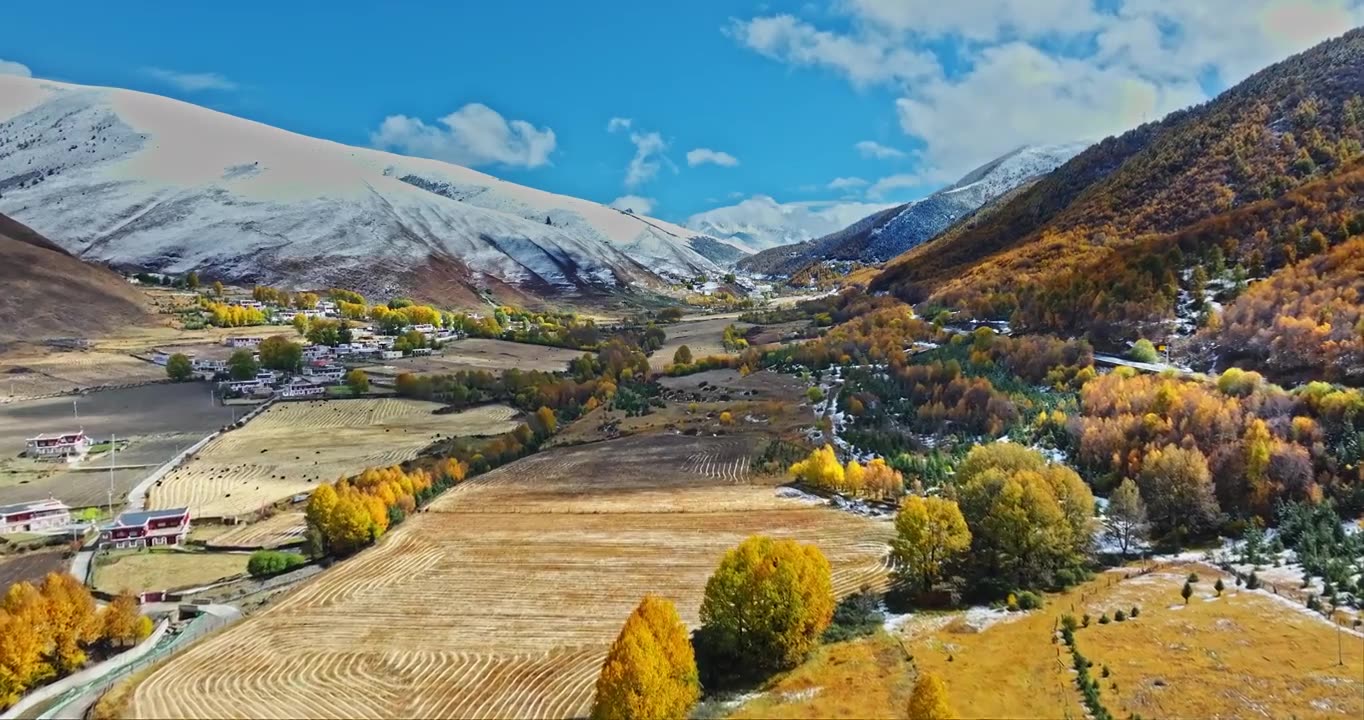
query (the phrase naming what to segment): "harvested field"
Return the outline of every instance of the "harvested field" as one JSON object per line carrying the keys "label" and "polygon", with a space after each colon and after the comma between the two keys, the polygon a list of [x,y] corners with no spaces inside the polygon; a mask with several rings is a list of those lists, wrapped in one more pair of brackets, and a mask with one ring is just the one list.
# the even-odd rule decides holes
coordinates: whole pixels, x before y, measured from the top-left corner
{"label": "harvested field", "polygon": [[10,354],[0,357],[0,402],[16,401],[39,396],[73,392],[80,389],[101,386],[144,383],[166,379],[165,369],[161,367],[125,354],[109,352],[63,352],[38,351],[30,353]]}
{"label": "harvested field", "polygon": [[429,374],[443,374],[461,371],[486,371],[498,374],[507,369],[519,369],[524,371],[565,372],[569,362],[582,355],[581,351],[491,339],[469,338],[446,343],[438,355],[398,359],[363,368],[372,377],[384,379],[393,378],[402,373]]}
{"label": "harvested field", "polygon": [[805,664],[775,678],[758,692],[757,696],[728,716],[734,720],[791,718],[796,719],[846,718],[851,719],[883,718],[893,720],[903,719],[912,691],[914,676],[912,665],[897,642],[886,633],[878,633],[869,637],[820,647]]}
{"label": "harvested field", "polygon": [[[756,532],[819,543],[834,565],[836,588],[843,593],[885,581],[889,524],[777,498],[771,484],[750,484],[742,459],[755,440],[661,435],[548,451],[466,482],[394,531],[380,545],[323,573],[264,612],[197,645],[152,673],[133,693],[134,717],[565,717],[586,715],[605,648],[642,595],[652,591],[673,599],[686,622],[695,625],[705,581],[725,550]],[[698,473],[701,467],[724,467],[723,473]]]}
{"label": "harvested field", "polygon": [[136,593],[174,589],[184,589],[206,585],[245,573],[249,555],[245,553],[236,554],[170,551],[129,551],[112,554],[107,560],[103,557],[96,558],[91,585],[97,590],[109,593],[118,593],[126,590]]}
{"label": "harvested field", "polygon": [[242,427],[218,437],[184,465],[171,472],[150,491],[149,508],[190,507],[196,517],[240,517],[292,496],[310,492],[321,481],[329,481],[375,466],[389,466],[415,458],[419,451],[441,437],[496,434],[514,429],[516,411],[506,406],[489,405],[449,414],[435,414],[440,404],[406,399],[384,398],[277,403]]}
{"label": "harvested field", "polygon": [[211,549],[220,548],[259,548],[270,549],[302,541],[306,528],[306,522],[302,512],[281,512],[261,521],[237,525],[207,541],[206,546]]}
{"label": "harvested field", "polygon": [[722,342],[725,327],[734,323],[742,332],[752,325],[739,322],[732,316],[702,316],[695,318],[685,318],[679,322],[663,326],[666,333],[665,345],[650,356],[650,366],[655,371],[660,371],[673,362],[673,357],[679,347],[687,345],[694,359],[714,355],[726,355],[730,353],[724,349]]}
{"label": "harvested field", "polygon": [[[160,384],[96,392],[84,395],[36,399],[0,406],[0,503],[20,502],[54,496],[77,508],[108,503],[111,459],[114,463],[113,492],[117,503],[131,487],[180,452],[245,411],[213,404],[205,385],[188,383],[184,384]],[[38,433],[67,431],[78,426],[94,438],[105,441],[112,434],[129,444],[112,458],[106,453],[75,465],[35,461],[18,457],[23,451],[26,438]]]}
{"label": "harvested field", "polygon": [[61,550],[43,550],[18,555],[0,556],[0,596],[1,598],[11,585],[21,582],[38,582],[49,572],[66,570],[67,562]]}

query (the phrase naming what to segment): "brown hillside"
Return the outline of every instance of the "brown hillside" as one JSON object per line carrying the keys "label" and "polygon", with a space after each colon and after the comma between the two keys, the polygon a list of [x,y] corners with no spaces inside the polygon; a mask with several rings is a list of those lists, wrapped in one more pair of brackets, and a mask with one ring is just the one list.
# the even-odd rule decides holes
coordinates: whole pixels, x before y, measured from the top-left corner
{"label": "brown hillside", "polygon": [[35,341],[49,338],[96,335],[120,327],[147,321],[149,317],[142,294],[118,275],[104,268],[89,264],[71,255],[30,228],[4,215],[0,215],[0,341]]}
{"label": "brown hillside", "polygon": [[1021,329],[1086,334],[1102,339],[1166,334],[1182,293],[1198,290],[1192,269],[1229,267],[1252,278],[1264,277],[1358,235],[1364,200],[1358,192],[1364,121],[1364,30],[1356,30],[1259,72],[1205,105],[1179,112],[1093,146],[982,221],[958,227],[894,260],[872,285],[913,301],[931,299],[984,316],[1011,318]]}

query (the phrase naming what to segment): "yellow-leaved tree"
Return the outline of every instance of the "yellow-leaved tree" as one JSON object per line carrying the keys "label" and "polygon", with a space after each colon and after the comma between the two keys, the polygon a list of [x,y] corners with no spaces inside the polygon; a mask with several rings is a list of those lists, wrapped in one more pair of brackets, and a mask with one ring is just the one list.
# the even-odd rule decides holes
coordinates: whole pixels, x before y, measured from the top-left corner
{"label": "yellow-leaved tree", "polygon": [[904,500],[895,520],[896,536],[891,543],[893,556],[902,567],[907,575],[915,580],[921,589],[929,590],[940,577],[943,564],[965,553],[970,548],[972,535],[956,502],[942,498],[911,495]]}
{"label": "yellow-leaved tree", "polygon": [[47,617],[53,645],[53,658],[56,669],[64,675],[83,665],[86,659],[85,646],[99,639],[101,628],[94,599],[86,588],[70,574],[53,572],[46,576],[40,589],[47,603]]}
{"label": "yellow-leaved tree", "polygon": [[793,540],[754,536],[727,552],[707,583],[700,613],[702,626],[697,639],[697,653],[702,656],[708,678],[726,678],[759,674],[794,667],[814,648],[832,619],[835,603],[829,562],[815,545],[802,545]]}
{"label": "yellow-leaved tree", "polygon": [[826,444],[821,448],[816,449],[804,460],[799,461],[792,465],[790,469],[791,474],[801,481],[818,488],[829,490],[837,490],[843,486],[845,471],[843,465],[839,463],[836,455],[831,445]]}
{"label": "yellow-leaved tree", "polygon": [[596,684],[596,693],[591,712],[592,720],[630,720],[638,718],[665,720],[685,718],[699,697],[700,689],[696,663],[688,633],[671,600],[647,594],[629,617],[609,651]]}
{"label": "yellow-leaved tree", "polygon": [[125,590],[100,612],[100,619],[103,630],[103,636],[114,646],[131,646],[145,638],[144,627],[141,620],[145,619],[140,615],[138,601],[130,592]]}
{"label": "yellow-leaved tree", "polygon": [[909,720],[949,720],[955,716],[950,706],[945,685],[939,677],[929,672],[921,672],[913,690],[908,709]]}

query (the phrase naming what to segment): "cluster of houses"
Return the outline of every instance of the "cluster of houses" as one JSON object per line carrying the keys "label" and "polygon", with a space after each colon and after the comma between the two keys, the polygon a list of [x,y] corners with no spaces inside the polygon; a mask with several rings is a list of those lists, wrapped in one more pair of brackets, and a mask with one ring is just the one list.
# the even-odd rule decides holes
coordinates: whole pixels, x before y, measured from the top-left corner
{"label": "cluster of houses", "polygon": [[[121,549],[179,545],[186,541],[191,527],[189,508],[173,508],[157,510],[124,512],[99,528],[98,547]],[[62,533],[74,530],[70,507],[59,500],[49,499],[4,505],[0,505],[0,535],[23,533],[27,534]]]}

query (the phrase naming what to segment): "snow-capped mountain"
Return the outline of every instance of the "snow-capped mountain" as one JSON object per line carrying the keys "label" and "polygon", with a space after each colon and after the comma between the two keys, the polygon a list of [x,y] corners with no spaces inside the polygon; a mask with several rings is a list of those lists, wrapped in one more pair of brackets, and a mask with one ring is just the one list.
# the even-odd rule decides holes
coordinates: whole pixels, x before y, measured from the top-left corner
{"label": "snow-capped mountain", "polygon": [[715,264],[691,248],[695,231],[594,203],[513,184],[464,167],[311,138],[164,97],[126,90],[82,86],[0,75],[0,209],[83,257],[117,265],[180,272],[193,269],[223,278],[311,288],[339,285],[382,294],[402,292],[469,299],[477,288],[536,296],[592,294],[719,270]]}
{"label": "snow-capped mountain", "polygon": [[972,171],[956,183],[921,200],[907,204],[892,220],[872,230],[861,259],[871,262],[883,262],[930,239],[995,198],[1029,181],[1051,172],[1087,147],[1087,142],[1071,144],[1021,147]]}
{"label": "snow-capped mountain", "polygon": [[717,208],[691,216],[686,223],[688,228],[711,237],[727,240],[751,253],[778,246],[808,241],[836,231],[873,212],[883,209],[888,205],[856,202],[821,201],[780,203],[768,196],[754,196],[735,205]]}
{"label": "snow-capped mountain", "polygon": [[933,238],[993,200],[1052,171],[1088,146],[1084,143],[1022,147],[977,168],[953,184],[925,198],[901,205],[891,210],[876,210],[837,231],[798,245],[772,248],[741,260],[739,266],[747,270],[768,274],[789,275],[812,263],[827,260],[846,260],[870,263],[883,262]]}

